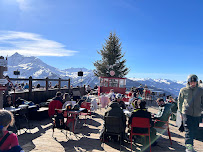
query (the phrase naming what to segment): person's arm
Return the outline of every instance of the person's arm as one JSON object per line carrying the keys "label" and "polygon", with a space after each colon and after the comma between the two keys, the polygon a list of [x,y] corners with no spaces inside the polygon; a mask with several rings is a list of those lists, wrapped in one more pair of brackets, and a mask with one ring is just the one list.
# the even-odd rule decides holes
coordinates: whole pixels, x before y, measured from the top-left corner
{"label": "person's arm", "polygon": [[201,111],[203,111],[203,88],[202,91],[201,96],[202,94],[201,99],[201,106],[200,104],[201,108]]}
{"label": "person's arm", "polygon": [[181,88],[179,95],[177,103],[178,109],[178,110],[182,115],[182,106],[184,99],[182,91],[182,90]]}

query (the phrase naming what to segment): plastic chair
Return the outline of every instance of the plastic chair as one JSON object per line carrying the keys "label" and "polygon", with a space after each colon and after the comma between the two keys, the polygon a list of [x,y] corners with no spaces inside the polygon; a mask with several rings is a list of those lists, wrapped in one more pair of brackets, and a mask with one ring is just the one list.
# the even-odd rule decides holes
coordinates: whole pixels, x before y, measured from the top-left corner
{"label": "plastic chair", "polygon": [[[167,128],[169,139],[170,139],[170,143],[172,146],[171,133],[170,135],[169,125],[169,121],[171,114],[170,114],[168,118],[168,121],[163,121],[156,119],[155,118],[154,124],[154,128],[158,128],[166,130]],[[163,123],[163,126],[156,126],[156,123],[159,122]]]}
{"label": "plastic chair", "polygon": [[72,123],[72,132],[74,133],[75,126],[76,116],[77,115],[71,114],[67,111],[64,111],[63,114],[64,118],[66,118],[66,120],[65,124],[67,128],[69,124]]}
{"label": "plastic chair", "polygon": [[86,113],[82,112],[79,114],[85,116],[85,124],[86,122],[86,117],[87,115],[91,117],[91,102],[87,102],[85,101],[81,103],[81,108],[83,108],[87,109],[87,112]]}
{"label": "plastic chair", "polygon": [[105,134],[110,135],[117,135],[120,140],[120,152],[121,150],[122,134],[125,132],[122,129],[122,123],[121,118],[113,116],[105,116],[104,119],[105,123],[104,124],[104,128],[103,139],[104,141],[104,136]]}
{"label": "plastic chair", "polygon": [[[146,136],[149,136],[150,152],[151,152],[151,146],[150,131],[150,127],[151,127],[149,118],[133,117],[131,127],[130,137],[131,143],[131,152],[132,150],[132,136],[135,135],[144,135],[145,137],[145,143],[146,141]],[[133,130],[134,127],[139,128],[147,128],[148,130],[148,132],[146,133],[134,133]]]}

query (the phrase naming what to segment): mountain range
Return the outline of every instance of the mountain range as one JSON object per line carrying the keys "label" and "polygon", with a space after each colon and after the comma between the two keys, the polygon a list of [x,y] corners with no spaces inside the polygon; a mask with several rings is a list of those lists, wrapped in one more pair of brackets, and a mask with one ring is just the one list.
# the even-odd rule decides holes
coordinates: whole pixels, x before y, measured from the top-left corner
{"label": "mountain range", "polygon": [[[17,70],[21,72],[20,73],[19,78],[29,78],[27,77],[31,76],[34,78],[44,78],[48,77],[52,79],[56,79],[60,78],[65,79],[71,79],[71,84],[74,86],[81,85],[81,80],[83,85],[84,84],[88,84],[92,87],[95,85],[99,85],[99,81],[98,77],[94,76],[93,71],[85,68],[72,68],[61,70],[47,64],[42,61],[38,58],[33,56],[29,57],[24,56],[18,53],[16,53],[9,57],[8,58],[8,71],[4,71],[4,75],[7,75],[12,78],[16,78],[17,76],[12,72]],[[150,89],[158,90],[156,91],[161,90],[166,92],[166,94],[170,94],[174,96],[178,95],[180,89],[185,86],[186,82],[179,82],[166,79],[151,79],[149,78],[145,79],[131,78],[127,78],[127,82],[126,86],[129,90],[132,86],[138,87],[141,83],[143,85],[147,85]],[[83,71],[83,77],[78,77],[78,71]]]}

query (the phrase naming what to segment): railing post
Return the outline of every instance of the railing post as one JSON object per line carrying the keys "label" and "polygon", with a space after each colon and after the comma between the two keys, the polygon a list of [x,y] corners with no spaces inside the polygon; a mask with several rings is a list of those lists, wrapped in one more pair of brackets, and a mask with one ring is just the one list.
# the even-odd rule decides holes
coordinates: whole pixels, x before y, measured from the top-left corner
{"label": "railing post", "polygon": [[69,96],[71,92],[70,87],[70,77],[68,80],[68,84]]}
{"label": "railing post", "polygon": [[48,91],[49,85],[49,80],[48,79],[50,78],[46,77],[46,91]]}
{"label": "railing post", "polygon": [[59,90],[61,90],[61,78],[59,78],[58,83]]}
{"label": "railing post", "polygon": [[29,80],[29,100],[33,101],[32,100],[32,77],[30,75]]}
{"label": "railing post", "polygon": [[[0,90],[0,109],[3,109],[3,90]],[[0,79],[3,79],[3,66],[0,65]],[[2,56],[0,56],[0,60],[1,58],[3,61],[4,57]],[[0,87],[4,85],[0,84]]]}

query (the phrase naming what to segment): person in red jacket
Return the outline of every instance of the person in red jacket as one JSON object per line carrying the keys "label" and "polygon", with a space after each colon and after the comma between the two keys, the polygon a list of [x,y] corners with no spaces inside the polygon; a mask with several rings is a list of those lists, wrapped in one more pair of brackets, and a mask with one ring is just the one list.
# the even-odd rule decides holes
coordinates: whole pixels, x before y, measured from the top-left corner
{"label": "person in red jacket", "polygon": [[56,94],[56,98],[55,96],[49,104],[49,110],[48,111],[49,117],[53,117],[55,113],[55,109],[62,109],[63,103],[62,96],[61,92],[57,92]]}
{"label": "person in red jacket", "polygon": [[0,151],[6,151],[11,150],[17,152],[23,152],[22,148],[19,145],[18,139],[16,134],[8,132],[7,128],[10,126],[12,126],[14,123],[14,118],[13,114],[9,111],[5,110],[0,110]]}

